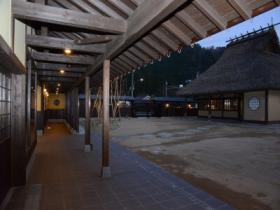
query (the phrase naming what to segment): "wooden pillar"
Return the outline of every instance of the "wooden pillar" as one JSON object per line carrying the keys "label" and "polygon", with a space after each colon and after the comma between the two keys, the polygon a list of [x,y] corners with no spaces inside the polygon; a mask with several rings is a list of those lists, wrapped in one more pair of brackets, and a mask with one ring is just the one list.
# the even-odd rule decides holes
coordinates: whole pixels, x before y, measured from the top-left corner
{"label": "wooden pillar", "polygon": [[101,175],[104,179],[105,178],[111,177],[111,172],[109,164],[109,132],[110,126],[109,105],[110,89],[109,91],[110,85],[110,60],[105,60],[103,64],[103,116],[102,137],[102,170]]}
{"label": "wooden pillar", "polygon": [[91,102],[90,83],[90,77],[88,76],[86,76],[85,81],[85,146],[84,148],[85,152],[90,152],[92,150],[91,139],[91,134],[90,130],[91,126],[90,112]]}
{"label": "wooden pillar", "polygon": [[32,67],[32,63],[30,59],[27,62],[27,92],[26,99],[27,97],[26,106],[26,129],[27,133],[26,138],[27,138],[26,143],[26,148],[30,148],[29,147],[31,143],[31,125],[30,127],[31,119],[31,85]]}
{"label": "wooden pillar", "polygon": [[[74,88],[73,91],[73,104],[70,105],[73,107],[74,113],[74,124],[73,122],[74,126],[73,127],[78,134],[79,132],[79,92],[78,88]],[[90,105],[89,108],[90,110]]]}
{"label": "wooden pillar", "polygon": [[18,186],[25,185],[26,181],[26,171],[27,153],[26,148],[26,135],[30,133],[26,129],[26,104],[27,100],[26,93],[26,75],[12,74],[11,87],[11,134],[12,142],[11,146],[12,146],[11,150],[12,154],[12,169],[11,167],[12,175],[12,182],[13,186]]}
{"label": "wooden pillar", "polygon": [[268,114],[269,109],[268,111],[269,107],[269,92],[266,88],[265,93],[265,123],[268,123],[269,119]]}

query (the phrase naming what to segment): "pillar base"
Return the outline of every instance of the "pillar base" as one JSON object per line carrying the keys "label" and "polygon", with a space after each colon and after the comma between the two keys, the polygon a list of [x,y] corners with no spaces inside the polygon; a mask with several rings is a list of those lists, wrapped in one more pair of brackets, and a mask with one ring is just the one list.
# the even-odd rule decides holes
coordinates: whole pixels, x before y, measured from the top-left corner
{"label": "pillar base", "polygon": [[84,146],[84,152],[91,152],[92,150],[92,145],[91,144],[87,144],[85,145]]}
{"label": "pillar base", "polygon": [[110,166],[109,166],[104,167],[103,165],[101,175],[102,178],[110,178],[111,176],[111,170]]}

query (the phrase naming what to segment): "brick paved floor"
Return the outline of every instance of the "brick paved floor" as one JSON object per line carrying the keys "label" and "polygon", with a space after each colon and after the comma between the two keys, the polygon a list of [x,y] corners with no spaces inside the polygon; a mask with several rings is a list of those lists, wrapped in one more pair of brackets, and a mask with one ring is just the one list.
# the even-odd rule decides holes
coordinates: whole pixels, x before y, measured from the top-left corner
{"label": "brick paved floor", "polygon": [[147,209],[155,210],[159,209],[206,210],[232,210],[233,208],[219,200],[166,172],[152,163],[125,149],[118,145],[111,143],[110,147],[111,153],[112,179],[104,179],[100,178],[100,149],[101,145],[98,137],[94,136],[94,148],[93,152],[87,153],[83,152],[83,136],[70,135],[63,123],[57,123],[49,125],[51,127],[43,137],[39,138],[36,152],[36,156],[30,178],[28,184],[24,187],[16,188],[11,200],[6,209],[7,210],[101,210],[105,209],[109,210],[130,209],[134,210]]}

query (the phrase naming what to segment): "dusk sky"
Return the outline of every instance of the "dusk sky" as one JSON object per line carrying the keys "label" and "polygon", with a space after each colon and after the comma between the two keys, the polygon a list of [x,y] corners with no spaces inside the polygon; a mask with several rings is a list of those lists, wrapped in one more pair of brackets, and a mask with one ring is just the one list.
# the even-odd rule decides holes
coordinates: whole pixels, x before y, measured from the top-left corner
{"label": "dusk sky", "polygon": [[260,26],[265,27],[272,23],[274,24],[279,23],[275,28],[279,37],[280,37],[280,6],[258,16],[243,22],[237,25],[223,31],[215,34],[198,42],[202,47],[207,47],[216,46],[214,47],[224,46],[228,43],[225,42],[231,37],[232,38],[241,34],[246,34],[248,30],[250,32],[254,30],[252,29],[258,30],[256,29],[260,29]]}

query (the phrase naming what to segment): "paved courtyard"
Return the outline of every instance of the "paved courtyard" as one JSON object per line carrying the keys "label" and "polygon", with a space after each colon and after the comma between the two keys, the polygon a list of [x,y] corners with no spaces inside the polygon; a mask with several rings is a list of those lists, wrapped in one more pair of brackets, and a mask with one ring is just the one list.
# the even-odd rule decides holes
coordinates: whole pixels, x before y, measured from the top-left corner
{"label": "paved courtyard", "polygon": [[280,204],[280,125],[266,125],[212,120],[193,118],[141,118],[133,119],[129,118],[123,119],[119,122],[118,126],[115,125],[112,133],[113,141],[130,149],[145,158],[150,160],[176,176],[181,178],[206,191],[216,197],[228,203],[237,209],[246,210],[253,209],[262,210],[271,209],[280,210]]}
{"label": "paved courtyard", "polygon": [[114,143],[111,143],[111,154],[112,178],[108,179],[104,179],[100,178],[100,140],[96,135],[93,139],[94,145],[94,151],[89,153],[83,152],[83,136],[71,135],[63,123],[57,123],[55,124],[49,124],[47,132],[43,137],[39,138],[34,164],[28,184],[24,187],[16,188],[11,200],[6,209],[7,210],[118,210],[126,210],[130,209],[134,210],[147,209],[155,210],[159,209],[206,210],[232,210],[233,208],[205,192],[178,178],[166,172],[156,165]]}

